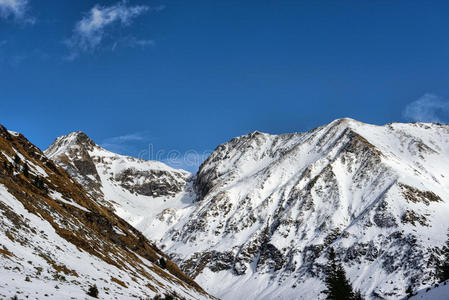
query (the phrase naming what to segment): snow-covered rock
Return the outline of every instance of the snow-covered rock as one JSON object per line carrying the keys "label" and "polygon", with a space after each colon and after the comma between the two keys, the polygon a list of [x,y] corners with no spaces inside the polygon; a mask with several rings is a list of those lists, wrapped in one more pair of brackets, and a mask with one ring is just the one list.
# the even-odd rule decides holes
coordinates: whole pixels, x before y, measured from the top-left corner
{"label": "snow-covered rock", "polygon": [[448,300],[449,298],[449,281],[446,281],[439,284],[434,285],[434,286],[423,289],[417,292],[413,297],[409,298],[411,300]]}
{"label": "snow-covered rock", "polygon": [[[417,290],[435,283],[434,267],[439,258],[439,247],[444,243],[449,222],[449,126],[429,123],[370,125],[350,119],[341,119],[305,133],[274,135],[257,132],[236,138],[219,146],[202,165],[194,178],[174,176],[185,180],[185,185],[171,194],[161,194],[156,197],[132,193],[120,184],[106,182],[108,167],[103,167],[100,160],[93,161],[101,182],[99,189],[104,195],[104,200],[112,204],[118,214],[134,225],[147,236],[160,238],[156,242],[191,276],[211,293],[224,299],[319,299],[324,297],[323,271],[329,247],[335,248],[339,260],[343,263],[352,284],[368,299],[396,299],[404,296],[408,285]],[[66,167],[74,164],[72,159],[67,164],[59,157],[70,156],[60,147],[53,146],[45,152],[59,164]]]}
{"label": "snow-covered rock", "polygon": [[174,294],[187,299],[208,299],[212,298],[187,276],[161,251],[138,231],[107,208],[92,199],[82,186],[45,156],[41,151],[20,134],[12,133],[0,125],[0,299],[9,299],[15,297],[22,299],[88,299],[86,293],[91,286],[97,285],[100,299],[149,299],[158,294]]}
{"label": "snow-covered rock", "polygon": [[144,233],[149,239],[156,241],[163,237],[170,224],[181,217],[177,210],[191,206],[195,196],[192,189],[193,175],[186,171],[172,168],[158,161],[148,161],[112,153],[95,144],[84,132],[74,132],[65,136],[59,137],[49,148],[45,150],[45,154],[57,164],[65,169],[84,186],[95,198],[99,202],[109,206],[114,209],[116,213],[136,228]]}

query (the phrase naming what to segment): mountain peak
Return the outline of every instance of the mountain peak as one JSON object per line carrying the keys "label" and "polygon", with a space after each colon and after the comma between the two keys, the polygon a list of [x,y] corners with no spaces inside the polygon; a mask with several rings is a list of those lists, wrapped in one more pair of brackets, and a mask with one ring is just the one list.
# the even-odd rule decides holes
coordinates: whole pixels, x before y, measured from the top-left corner
{"label": "mountain peak", "polygon": [[91,149],[96,146],[97,146],[93,140],[88,137],[85,133],[81,131],[73,132],[66,135],[56,138],[54,142],[43,152],[49,157],[53,157],[65,152],[70,148],[78,148]]}
{"label": "mountain peak", "polygon": [[365,123],[348,117],[344,117],[344,118],[335,119],[335,120],[331,122],[327,125],[324,125],[329,127],[338,126],[350,127],[357,126],[362,126],[364,125],[371,126],[372,124]]}
{"label": "mountain peak", "polygon": [[70,139],[76,143],[79,144],[89,143],[90,144],[95,144],[91,138],[88,135],[81,131],[76,131],[78,132],[72,132],[67,135],[62,137],[62,138],[66,139]]}
{"label": "mountain peak", "polygon": [[[327,260],[327,250],[332,245],[356,288],[369,300],[378,296],[401,298],[409,284],[418,289],[433,283],[432,270],[425,258],[427,249],[438,249],[446,238],[440,227],[448,227],[447,187],[449,183],[449,128],[426,123],[398,123],[381,126],[364,123],[350,118],[341,118],[309,131],[276,135],[255,131],[232,139],[222,144],[204,161],[195,177],[148,162],[121,156],[95,147],[86,151],[74,142],[88,138],[81,133],[73,133],[64,140],[75,144],[51,158],[76,178],[99,202],[109,206],[133,226],[162,245],[181,266],[183,270],[224,299],[257,299],[278,297],[288,299],[297,298],[301,290],[310,289],[305,298],[318,298],[324,286],[318,282],[325,279],[320,269]],[[244,285],[258,286],[255,290],[238,289],[244,275]],[[363,265],[367,272],[357,273]],[[391,265],[393,256],[398,265]],[[411,251],[419,256],[408,256]],[[371,274],[389,274],[376,277]]]}
{"label": "mountain peak", "polygon": [[[206,293],[147,238],[127,222],[116,215],[98,201],[98,195],[83,187],[70,175],[43,156],[41,151],[22,135],[15,135],[0,125],[0,260],[3,266],[0,271],[0,277],[11,286],[0,285],[2,298],[12,298],[8,296],[19,294],[25,299],[30,296],[41,299],[51,294],[56,299],[66,299],[78,293],[82,299],[86,287],[96,284],[103,298],[112,298],[120,295],[120,299],[151,299],[161,292],[172,294],[176,293],[176,297],[196,299],[215,299]],[[60,138],[56,143],[67,143],[67,150],[75,149],[75,143],[89,143],[90,139],[85,134],[78,132]],[[77,157],[76,165],[82,170],[88,173],[91,169],[90,161]],[[31,284],[27,285],[22,284],[23,278]],[[68,154],[80,154],[75,151]],[[80,181],[84,186],[87,181]],[[58,285],[64,285],[60,290]]]}

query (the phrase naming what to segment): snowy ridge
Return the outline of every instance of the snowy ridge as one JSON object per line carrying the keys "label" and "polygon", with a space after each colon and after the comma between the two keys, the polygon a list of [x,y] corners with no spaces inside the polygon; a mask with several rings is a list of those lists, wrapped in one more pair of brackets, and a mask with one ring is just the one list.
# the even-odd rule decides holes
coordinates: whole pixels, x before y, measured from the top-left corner
{"label": "snowy ridge", "polygon": [[427,288],[417,292],[415,296],[408,299],[415,300],[447,300],[449,297],[449,281],[445,281],[432,287]]}
{"label": "snowy ridge", "polygon": [[56,157],[67,154],[69,152],[75,152],[81,148],[86,147],[91,155],[97,157],[110,158],[115,161],[118,160],[117,165],[118,171],[124,167],[133,168],[137,168],[144,171],[148,170],[175,171],[187,173],[185,171],[172,168],[165,164],[158,161],[148,161],[118,154],[111,152],[97,145],[86,135],[82,131],[69,133],[68,135],[58,137],[50,147],[44,151],[47,157]]}
{"label": "snowy ridge", "polygon": [[[185,185],[171,194],[163,193],[156,196],[129,193],[129,189],[121,192],[112,180],[107,185],[102,177],[102,190],[118,213],[146,235],[160,238],[157,242],[185,271],[209,291],[223,299],[323,299],[323,266],[327,261],[327,253],[330,246],[335,248],[338,259],[342,261],[351,282],[368,299],[404,297],[407,286],[417,290],[435,283],[434,267],[449,224],[449,126],[422,123],[408,124],[369,125],[350,119],[341,119],[305,133],[274,135],[256,132],[236,138],[219,146],[202,165],[195,178],[185,180]],[[95,162],[97,170],[104,174],[102,166]],[[146,209],[146,217],[138,211]]]}
{"label": "snowy ridge", "polygon": [[66,170],[92,193],[100,203],[110,206],[117,214],[143,233],[150,239],[154,241],[159,240],[176,220],[187,214],[184,210],[182,214],[177,210],[190,207],[195,197],[192,187],[193,175],[187,171],[172,168],[158,161],[148,161],[113,153],[104,149],[93,142],[88,136],[81,132],[73,132],[65,136],[58,137],[50,147],[45,150],[45,154]]}
{"label": "snowy ridge", "polygon": [[[150,298],[167,293],[188,299],[212,299],[194,281],[180,271],[174,263],[139,232],[127,223],[93,200],[78,183],[68,176],[64,170],[57,167],[38,149],[20,134],[12,134],[0,125],[0,260],[2,264],[0,271],[0,298],[9,299],[15,295],[19,298],[54,299],[86,299],[89,287],[95,284],[98,288],[100,299],[121,299]],[[25,165],[29,165],[29,172],[25,172]],[[164,266],[159,262],[165,260]]]}

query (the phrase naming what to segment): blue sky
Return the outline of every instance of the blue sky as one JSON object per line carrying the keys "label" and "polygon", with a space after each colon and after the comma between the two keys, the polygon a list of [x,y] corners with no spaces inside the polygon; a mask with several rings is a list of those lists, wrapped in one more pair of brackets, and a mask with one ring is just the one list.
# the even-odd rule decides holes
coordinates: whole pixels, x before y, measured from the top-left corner
{"label": "blue sky", "polygon": [[[84,131],[98,143],[112,150],[132,155],[166,160],[170,149],[182,154],[194,151],[202,153],[233,137],[257,130],[270,133],[304,131],[342,117],[349,117],[368,123],[381,124],[397,121],[432,121],[447,122],[449,109],[449,1],[308,1],[116,1],[0,0],[0,122],[11,130],[20,131],[43,150],[58,136],[74,131]],[[183,166],[194,172],[195,166]]]}

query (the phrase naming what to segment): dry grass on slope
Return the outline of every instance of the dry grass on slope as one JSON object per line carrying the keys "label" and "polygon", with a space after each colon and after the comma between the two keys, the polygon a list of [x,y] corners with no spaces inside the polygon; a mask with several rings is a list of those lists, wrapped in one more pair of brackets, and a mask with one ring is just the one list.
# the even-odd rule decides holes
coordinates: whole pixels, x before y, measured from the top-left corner
{"label": "dry grass on slope", "polygon": [[[46,158],[42,152],[21,135],[12,135],[0,124],[0,184],[4,185],[12,195],[22,203],[26,210],[44,219],[50,223],[59,236],[83,250],[122,270],[126,270],[136,277],[146,278],[150,281],[156,281],[143,267],[145,264],[141,256],[154,264],[145,266],[167,280],[184,287],[193,289],[202,294],[206,294],[199,285],[186,275],[157,248],[152,244],[138,231],[105,207],[97,204],[86,191],[62,169]],[[48,176],[37,175],[33,170],[26,177],[20,170],[24,167],[25,160],[32,170],[40,167]],[[17,214],[13,212],[4,212],[9,220],[18,226],[26,226]],[[23,156],[19,164],[11,163],[7,158],[14,158],[17,153]],[[158,262],[161,256],[167,261],[165,268],[158,267]],[[66,270],[55,262],[51,262],[56,267],[70,274],[71,270]],[[54,196],[54,192],[61,194],[63,201]],[[0,255],[11,255],[3,251]],[[42,183],[36,184],[36,179]]]}

